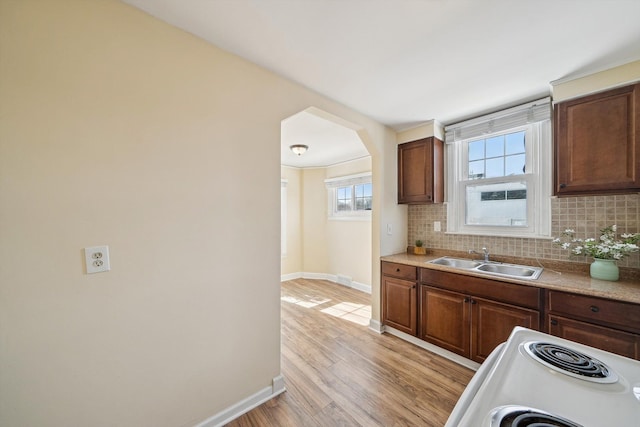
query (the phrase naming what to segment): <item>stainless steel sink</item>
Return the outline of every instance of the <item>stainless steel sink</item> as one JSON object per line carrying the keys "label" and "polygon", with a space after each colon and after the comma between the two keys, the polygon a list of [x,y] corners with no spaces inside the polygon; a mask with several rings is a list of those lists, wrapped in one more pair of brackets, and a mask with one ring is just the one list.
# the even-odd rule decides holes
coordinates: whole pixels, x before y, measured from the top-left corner
{"label": "stainless steel sink", "polygon": [[429,263],[451,267],[464,270],[475,271],[505,277],[532,280],[538,279],[544,268],[510,264],[479,261],[467,259],[447,257],[442,257],[428,262]]}
{"label": "stainless steel sink", "polygon": [[468,269],[472,269],[482,265],[482,262],[474,261],[474,260],[455,258],[443,257],[429,262],[435,264],[449,266],[457,268]]}
{"label": "stainless steel sink", "polygon": [[505,276],[529,279],[537,279],[542,272],[542,268],[504,264],[492,264],[484,264],[477,267],[477,270],[489,273]]}

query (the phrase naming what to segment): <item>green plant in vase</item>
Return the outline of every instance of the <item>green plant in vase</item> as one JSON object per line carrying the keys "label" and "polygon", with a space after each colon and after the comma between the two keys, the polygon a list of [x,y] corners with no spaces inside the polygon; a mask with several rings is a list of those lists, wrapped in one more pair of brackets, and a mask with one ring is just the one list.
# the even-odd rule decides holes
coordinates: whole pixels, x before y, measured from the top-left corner
{"label": "green plant in vase", "polygon": [[639,250],[638,243],[640,243],[640,233],[624,233],[617,236],[617,225],[612,225],[601,230],[601,235],[598,239],[594,238],[589,238],[583,239],[575,237],[575,230],[566,228],[561,237],[554,238],[553,243],[566,250],[570,250],[573,255],[593,257],[594,261],[590,267],[590,273],[591,277],[603,280],[616,281],[619,277],[619,271],[616,261],[620,260],[632,253]]}

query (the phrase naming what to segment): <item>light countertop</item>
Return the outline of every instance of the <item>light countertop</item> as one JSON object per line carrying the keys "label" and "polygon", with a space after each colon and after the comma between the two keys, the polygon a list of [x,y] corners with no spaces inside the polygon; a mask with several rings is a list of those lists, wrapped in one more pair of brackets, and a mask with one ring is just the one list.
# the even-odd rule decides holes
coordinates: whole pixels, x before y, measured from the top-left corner
{"label": "light countertop", "polygon": [[444,255],[415,255],[407,253],[401,253],[382,257],[380,261],[385,261],[449,272],[464,275],[487,278],[494,280],[548,289],[568,292],[640,304],[640,282],[633,280],[622,280],[614,282],[595,279],[591,278],[588,274],[562,271],[557,271],[546,267],[543,260],[540,265],[530,264],[537,267],[545,267],[543,273],[537,280],[515,279],[503,277],[476,271],[472,271],[434,264],[428,262]]}

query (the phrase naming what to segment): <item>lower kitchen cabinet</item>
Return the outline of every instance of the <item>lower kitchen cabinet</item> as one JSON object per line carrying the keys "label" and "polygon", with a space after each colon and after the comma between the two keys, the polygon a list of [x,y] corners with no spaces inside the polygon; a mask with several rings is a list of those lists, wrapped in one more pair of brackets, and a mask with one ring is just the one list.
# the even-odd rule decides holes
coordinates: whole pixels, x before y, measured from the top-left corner
{"label": "lower kitchen cabinet", "polygon": [[471,326],[471,356],[470,358],[479,362],[483,361],[488,357],[492,350],[507,339],[514,327],[521,326],[535,330],[540,330],[540,312],[538,311],[509,305],[477,298],[471,300],[472,313]]}
{"label": "lower kitchen cabinet", "polygon": [[515,326],[521,326],[538,330],[540,315],[539,311],[515,306],[474,296],[433,287],[420,285],[420,313],[419,338],[478,362],[482,362],[496,346],[505,341]]}
{"label": "lower kitchen cabinet", "polygon": [[547,302],[547,329],[550,334],[563,338],[632,358],[640,360],[640,305],[630,303],[556,291],[548,291]]}
{"label": "lower kitchen cabinet", "polygon": [[539,288],[534,285],[519,284],[439,270],[389,262],[381,262],[381,312],[383,324],[480,363],[484,361],[495,347],[507,340],[514,327],[520,326],[535,330],[540,330],[556,336],[631,358],[640,360],[640,304],[589,296],[570,292]]}
{"label": "lower kitchen cabinet", "polygon": [[417,336],[417,271],[416,267],[393,263],[382,262],[382,323],[398,330],[414,336]]}
{"label": "lower kitchen cabinet", "polygon": [[468,358],[470,354],[469,338],[470,332],[469,324],[470,318],[468,299],[465,295],[436,288],[421,285],[419,290],[420,296],[420,338],[426,341]]}

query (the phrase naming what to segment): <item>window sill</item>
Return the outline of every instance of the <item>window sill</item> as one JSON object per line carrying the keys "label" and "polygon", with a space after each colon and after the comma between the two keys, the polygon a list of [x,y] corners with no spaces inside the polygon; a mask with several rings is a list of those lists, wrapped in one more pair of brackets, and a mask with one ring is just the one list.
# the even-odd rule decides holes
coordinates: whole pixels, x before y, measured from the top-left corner
{"label": "window sill", "polygon": [[553,237],[544,235],[528,234],[502,234],[490,232],[466,232],[468,231],[460,232],[447,232],[443,232],[448,235],[471,236],[499,237],[510,238],[523,238],[545,240],[553,240]]}
{"label": "window sill", "polygon": [[371,221],[371,217],[372,216],[369,215],[365,216],[334,216],[328,217],[329,222],[330,221],[356,221],[369,222]]}

